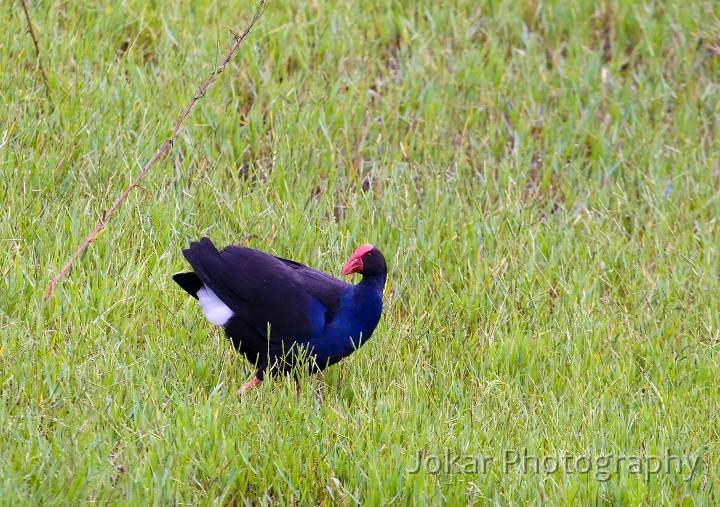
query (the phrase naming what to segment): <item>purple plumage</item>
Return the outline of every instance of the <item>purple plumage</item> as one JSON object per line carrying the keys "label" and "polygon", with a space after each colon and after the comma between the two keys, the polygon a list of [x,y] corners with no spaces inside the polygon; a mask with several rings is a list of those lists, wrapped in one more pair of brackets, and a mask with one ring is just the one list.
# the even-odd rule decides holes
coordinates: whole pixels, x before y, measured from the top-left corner
{"label": "purple plumage", "polygon": [[382,310],[382,296],[387,274],[386,262],[379,250],[371,245],[360,245],[343,269],[342,274],[360,273],[364,278],[354,285],[294,261],[276,257],[255,249],[238,246],[229,246],[219,251],[207,237],[193,243],[183,253],[194,272],[176,274],[173,278],[183,289],[198,300],[207,319],[213,324],[222,326],[235,348],[257,367],[255,378],[244,386],[243,392],[262,381],[266,372],[275,373],[288,371],[295,365],[300,350],[307,354],[311,370],[321,370],[349,355],[369,339],[379,321]]}

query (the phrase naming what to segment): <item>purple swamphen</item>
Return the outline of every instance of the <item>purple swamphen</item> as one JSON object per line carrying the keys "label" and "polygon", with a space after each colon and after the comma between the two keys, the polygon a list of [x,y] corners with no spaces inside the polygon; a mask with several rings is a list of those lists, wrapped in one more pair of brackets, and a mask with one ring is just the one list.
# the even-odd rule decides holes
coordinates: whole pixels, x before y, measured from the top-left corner
{"label": "purple swamphen", "polygon": [[387,265],[382,253],[374,246],[365,244],[357,248],[342,270],[342,274],[360,273],[364,276],[358,284],[351,284],[297,262],[277,257],[255,249],[239,246],[229,246],[219,251],[207,237],[198,241],[182,252],[194,271],[175,274],[173,278],[178,285],[199,301],[204,315],[212,324],[222,326],[236,349],[257,367],[256,376],[242,387],[242,393],[261,383],[266,372],[273,374],[290,371],[302,353],[306,355],[311,371],[319,371],[351,354],[370,338],[381,317],[383,292],[387,275]]}

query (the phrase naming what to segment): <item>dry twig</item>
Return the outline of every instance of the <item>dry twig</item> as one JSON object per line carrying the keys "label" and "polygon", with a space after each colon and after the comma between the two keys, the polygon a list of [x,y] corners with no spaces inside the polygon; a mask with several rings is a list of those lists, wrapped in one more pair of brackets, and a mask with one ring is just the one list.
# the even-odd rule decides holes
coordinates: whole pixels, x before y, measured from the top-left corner
{"label": "dry twig", "polygon": [[233,33],[234,43],[226,57],[195,94],[189,105],[179,118],[171,135],[128,187],[118,198],[98,222],[93,230],[49,284],[45,294],[46,298],[53,294],[55,287],[62,276],[69,270],[73,263],[87,247],[102,229],[109,218],[132,190],[161,156],[170,148],[183,122],[194,107],[197,101],[204,96],[206,90],[218,74],[222,72],[241,44],[249,34],[255,24],[263,14],[267,0],[260,0],[256,13],[242,34]]}
{"label": "dry twig", "polygon": [[26,0],[21,0],[21,4],[26,16],[28,27],[28,31],[30,34],[35,47],[37,58],[37,64],[44,82],[45,88],[45,92],[49,100],[51,101],[49,80],[42,63],[41,53],[38,40],[34,30],[28,8],[27,7]]}

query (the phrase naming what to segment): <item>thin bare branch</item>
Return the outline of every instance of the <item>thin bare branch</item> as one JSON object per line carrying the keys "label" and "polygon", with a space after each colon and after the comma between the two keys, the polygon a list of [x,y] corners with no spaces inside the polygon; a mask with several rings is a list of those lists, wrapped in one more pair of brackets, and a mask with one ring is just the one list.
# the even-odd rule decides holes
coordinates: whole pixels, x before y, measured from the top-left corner
{"label": "thin bare branch", "polygon": [[40,46],[32,24],[31,18],[27,7],[26,0],[20,0],[27,19],[28,29],[35,47],[37,58],[37,64],[45,86],[45,92],[49,101],[52,103],[50,92],[50,87],[48,78],[42,63]]}
{"label": "thin bare branch", "polygon": [[69,270],[73,263],[89,245],[105,225],[110,217],[123,201],[149,170],[171,146],[183,122],[215,78],[223,70],[264,12],[267,0],[260,0],[256,13],[244,32],[238,35],[233,32],[234,44],[225,58],[194,95],[188,107],[180,116],[171,135],[163,144],[128,187],[118,198],[98,222],[93,230],[62,268],[55,278],[51,280],[45,294],[46,298],[52,295],[59,280]]}

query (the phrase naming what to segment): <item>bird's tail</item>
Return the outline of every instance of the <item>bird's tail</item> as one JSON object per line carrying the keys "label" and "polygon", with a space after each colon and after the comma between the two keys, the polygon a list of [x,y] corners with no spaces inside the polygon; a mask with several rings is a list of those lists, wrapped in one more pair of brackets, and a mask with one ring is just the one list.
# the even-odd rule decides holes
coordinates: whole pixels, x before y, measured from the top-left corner
{"label": "bird's tail", "polygon": [[198,276],[193,272],[187,272],[183,273],[178,273],[173,276],[173,280],[183,289],[187,292],[193,297],[198,299],[197,293],[204,285]]}
{"label": "bird's tail", "polygon": [[215,259],[219,254],[217,249],[209,238],[203,236],[199,242],[191,242],[189,248],[183,250],[183,254],[192,267],[195,272],[185,273],[178,273],[173,276],[174,281],[182,288],[197,299],[197,293],[203,286],[208,284],[208,276],[206,263]]}

